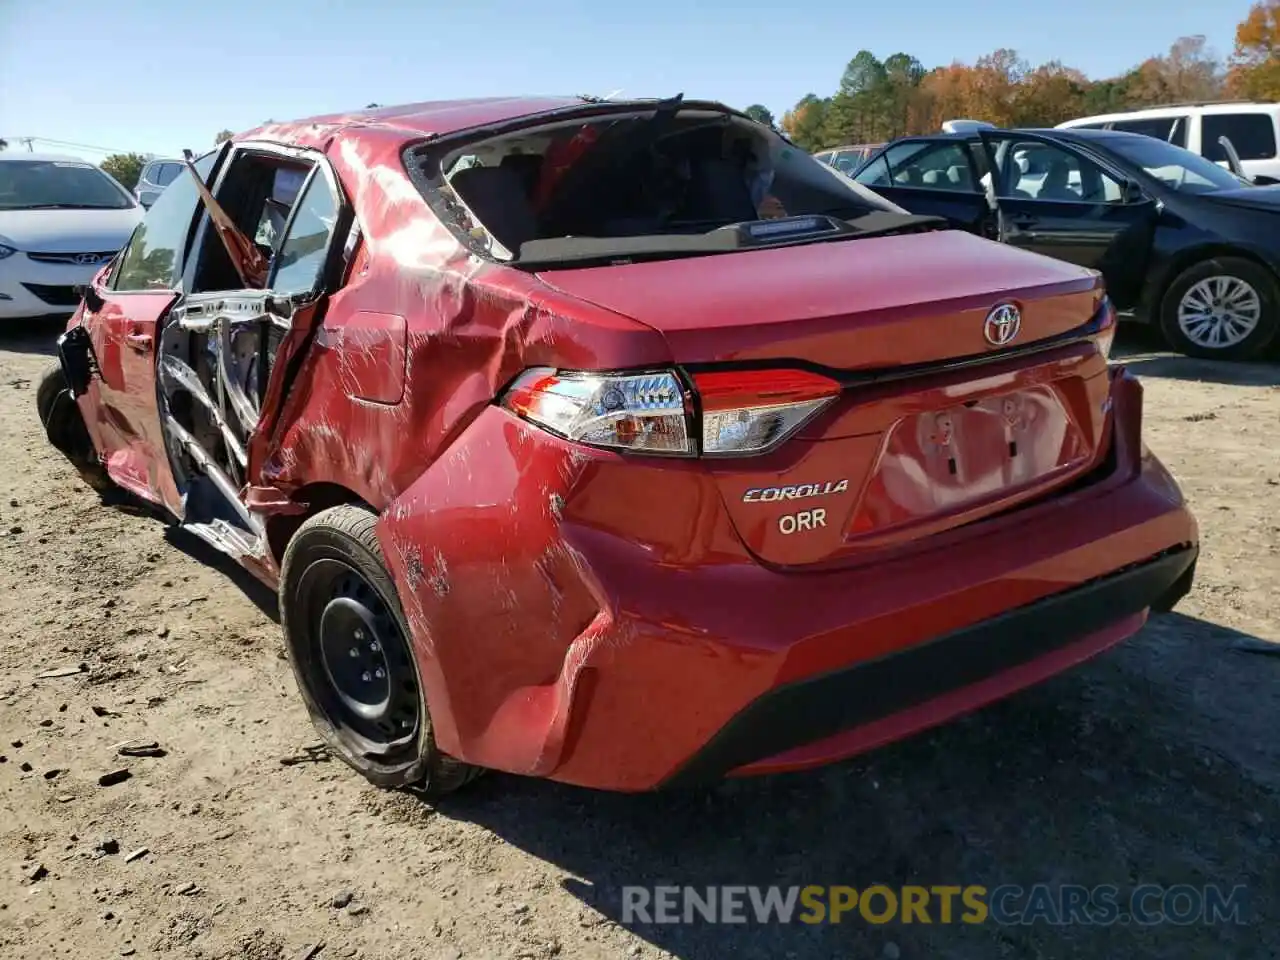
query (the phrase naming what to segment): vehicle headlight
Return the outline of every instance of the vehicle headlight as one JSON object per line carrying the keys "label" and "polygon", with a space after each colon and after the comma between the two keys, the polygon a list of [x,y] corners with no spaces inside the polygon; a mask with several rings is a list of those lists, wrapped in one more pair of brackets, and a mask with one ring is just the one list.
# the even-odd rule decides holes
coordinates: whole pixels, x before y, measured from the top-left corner
{"label": "vehicle headlight", "polygon": [[2,243],[0,243],[0,261],[7,258],[18,252],[16,248]]}

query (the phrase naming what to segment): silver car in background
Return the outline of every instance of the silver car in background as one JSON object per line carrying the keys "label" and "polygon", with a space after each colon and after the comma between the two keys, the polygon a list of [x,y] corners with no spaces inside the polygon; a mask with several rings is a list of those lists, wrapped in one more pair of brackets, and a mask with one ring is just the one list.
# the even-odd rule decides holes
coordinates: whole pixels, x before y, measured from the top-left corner
{"label": "silver car in background", "polygon": [[174,159],[154,159],[145,164],[134,190],[135,196],[143,207],[149,209],[166,186],[175,179],[181,171],[183,166],[182,161]]}

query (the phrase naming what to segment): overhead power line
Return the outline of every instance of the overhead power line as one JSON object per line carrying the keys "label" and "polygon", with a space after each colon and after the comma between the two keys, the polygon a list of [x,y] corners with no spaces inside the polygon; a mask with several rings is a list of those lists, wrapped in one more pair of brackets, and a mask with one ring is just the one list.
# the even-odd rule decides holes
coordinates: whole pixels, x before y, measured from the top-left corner
{"label": "overhead power line", "polygon": [[17,143],[24,143],[28,146],[28,150],[32,150],[32,144],[47,144],[59,147],[71,148],[106,154],[121,154],[133,152],[125,150],[75,142],[57,140],[52,138],[20,136],[18,137],[4,137],[11,145]]}

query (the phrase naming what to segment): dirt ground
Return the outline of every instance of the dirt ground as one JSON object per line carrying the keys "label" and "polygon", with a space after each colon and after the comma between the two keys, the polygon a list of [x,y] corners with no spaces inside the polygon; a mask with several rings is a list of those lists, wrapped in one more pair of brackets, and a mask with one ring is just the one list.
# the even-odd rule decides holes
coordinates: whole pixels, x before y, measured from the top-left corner
{"label": "dirt ground", "polygon": [[[142,514],[102,506],[44,440],[34,412],[34,387],[52,352],[53,330],[0,337],[0,845],[0,957],[377,958],[1062,958],[1280,957],[1280,657],[1241,649],[1253,641],[1280,642],[1280,366],[1219,366],[1159,354],[1130,334],[1125,352],[1147,386],[1147,440],[1179,477],[1201,521],[1204,550],[1193,595],[1120,648],[1062,677],[937,731],[818,773],[726,784],[706,793],[625,797],[494,775],[435,809],[409,796],[377,791],[319,752],[283,655],[271,597],[201,544]],[[622,926],[620,889],[627,884],[875,884],[1243,884],[1249,888],[1248,924],[1137,927],[949,925]],[[114,746],[129,739],[156,740],[166,755],[121,759]],[[83,673],[44,680],[38,674],[83,663]],[[98,777],[123,766],[132,777],[104,787]]]}

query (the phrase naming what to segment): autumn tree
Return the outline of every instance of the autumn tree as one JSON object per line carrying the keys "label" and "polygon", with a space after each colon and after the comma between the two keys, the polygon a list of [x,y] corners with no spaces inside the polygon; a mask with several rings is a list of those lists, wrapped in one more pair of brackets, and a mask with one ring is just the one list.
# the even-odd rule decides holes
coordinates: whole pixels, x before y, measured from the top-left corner
{"label": "autumn tree", "polygon": [[811,93],[801,99],[794,108],[784,114],[781,125],[784,132],[799,146],[807,150],[814,151],[826,145],[823,140],[823,128],[830,101]]}
{"label": "autumn tree", "polygon": [[1017,101],[1023,82],[1029,71],[1029,65],[1012,49],[1002,48],[977,60],[971,72],[969,95],[969,111],[966,116],[973,119],[985,120],[1000,126],[1012,126],[1016,124]]}
{"label": "autumn tree", "polygon": [[957,61],[949,66],[934,69],[923,78],[920,88],[921,95],[917,107],[917,113],[912,120],[914,132],[933,132],[938,130],[945,119],[970,116],[969,97],[971,86],[971,68]]}
{"label": "autumn tree", "polygon": [[139,179],[143,168],[146,164],[147,158],[139,153],[129,153],[125,154],[113,154],[106,157],[99,166],[128,190],[133,190]]}
{"label": "autumn tree", "polygon": [[927,72],[919,83],[919,91],[909,112],[910,122],[913,132],[935,132],[945,120],[962,118],[980,120],[1003,126],[1016,125],[1024,114],[1039,112],[1041,104],[1051,102],[1055,96],[1065,98],[1065,90],[1075,72],[1055,63],[1047,65],[1039,75],[1013,50],[1003,48],[981,58],[971,66],[959,62]]}
{"label": "autumn tree", "polygon": [[1063,66],[1060,61],[1052,61],[1028,72],[1014,90],[1012,101],[1012,121],[1016,126],[1033,127],[1050,127],[1085,114],[1085,98],[1089,88],[1089,80],[1077,70]]}
{"label": "autumn tree", "polygon": [[1209,100],[1222,95],[1224,88],[1224,78],[1221,61],[1208,45],[1203,34],[1176,39],[1164,61],[1172,96],[1180,100]]}
{"label": "autumn tree", "polygon": [[[1224,74],[1220,63],[1202,35],[1178,38],[1163,56],[1150,57],[1122,75],[1094,81],[1057,60],[1033,67],[1012,49],[1000,48],[968,65],[959,61],[929,70],[907,53],[895,53],[882,61],[870,50],[859,51],[843,68],[836,91],[827,99],[810,92],[783,116],[782,127],[799,144],[811,150],[848,143],[878,142],[907,134],[936,132],[946,119],[975,119],[1001,126],[1052,126],[1073,118],[1171,103],[1215,99],[1224,91]],[[1229,80],[1233,94],[1280,101],[1280,0],[1260,0],[1239,27]]]}
{"label": "autumn tree", "polygon": [[1126,105],[1129,109],[1174,103],[1210,100],[1220,96],[1223,90],[1223,77],[1220,63],[1208,47],[1204,36],[1193,36],[1176,39],[1166,56],[1150,58],[1142,63],[1128,77],[1126,93]]}
{"label": "autumn tree", "polygon": [[743,112],[754,121],[771,127],[775,125],[775,120],[773,115],[769,109],[758,103],[747,106]]}
{"label": "autumn tree", "polygon": [[1133,102],[1129,90],[1136,78],[1138,71],[1134,70],[1120,76],[1092,82],[1086,88],[1083,95],[1081,114],[1086,115],[1094,115],[1121,112],[1129,108]]}
{"label": "autumn tree", "polygon": [[1234,96],[1270,101],[1280,100],[1280,0],[1262,0],[1253,6],[1245,20],[1238,26],[1227,79],[1227,87]]}

